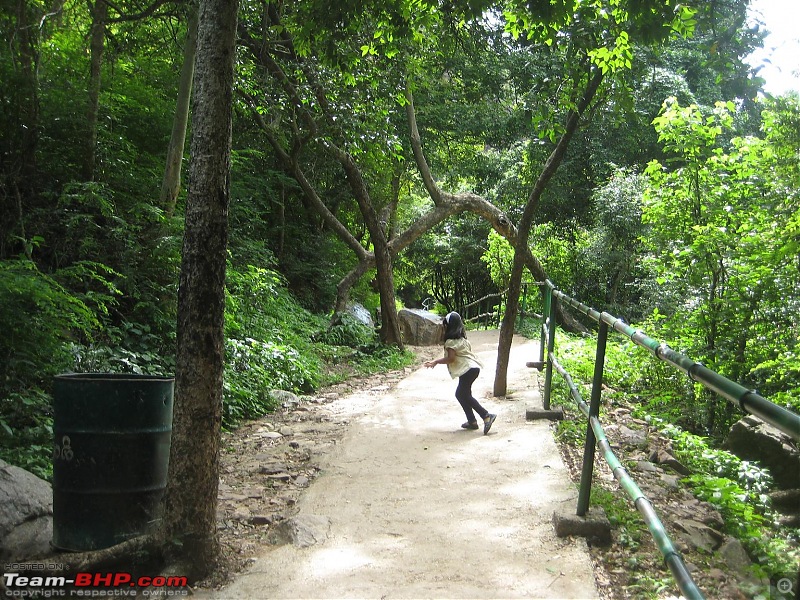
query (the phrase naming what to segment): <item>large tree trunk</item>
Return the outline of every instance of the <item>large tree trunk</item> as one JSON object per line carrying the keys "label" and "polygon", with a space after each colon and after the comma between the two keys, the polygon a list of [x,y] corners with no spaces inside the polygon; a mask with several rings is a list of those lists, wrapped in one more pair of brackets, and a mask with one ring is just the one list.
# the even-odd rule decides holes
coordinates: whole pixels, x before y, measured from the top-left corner
{"label": "large tree trunk", "polygon": [[375,245],[375,259],[381,309],[381,341],[386,344],[396,345],[402,349],[403,345],[397,311],[394,284],[392,257],[386,241],[382,240],[380,246]]}
{"label": "large tree trunk", "polygon": [[108,18],[108,5],[105,0],[95,0],[94,4],[90,4],[92,22],[90,36],[90,45],[91,53],[88,92],[87,131],[86,149],[84,159],[84,180],[89,181],[94,180],[96,165],[96,154],[100,91],[101,87],[101,73],[105,42],[105,29]]}
{"label": "large tree trunk", "polygon": [[343,167],[352,192],[359,206],[360,211],[370,235],[374,249],[374,256],[381,310],[381,342],[403,348],[396,306],[394,286],[392,253],[388,243],[386,229],[378,214],[360,170],[352,156],[332,144],[328,144],[327,148]]}
{"label": "large tree trunk", "polygon": [[164,521],[162,532],[176,559],[184,559],[186,575],[195,580],[207,573],[217,553],[216,521],[224,350],[224,291],[228,224],[232,94],[238,2],[234,0],[201,0],[199,16],[196,86],[193,111],[190,176],[179,292],[175,409]]}
{"label": "large tree trunk", "polygon": [[539,177],[530,194],[518,227],[516,244],[514,248],[514,256],[508,292],[506,309],[501,326],[498,349],[498,354],[493,392],[494,396],[505,396],[507,389],[507,372],[516,319],[518,314],[521,283],[526,257],[529,253],[528,242],[532,221],[540,198],[549,181],[556,172],[562,161],[571,140],[578,126],[581,116],[591,103],[603,78],[602,70],[596,69],[589,79],[585,93],[576,110],[570,112],[566,123],[565,130],[545,164]]}
{"label": "large tree trunk", "polygon": [[196,52],[197,28],[197,8],[191,5],[188,24],[187,35],[184,45],[183,56],[183,64],[180,78],[177,103],[170,143],[168,148],[165,172],[161,192],[161,205],[164,209],[167,216],[171,217],[174,213],[181,184],[181,172],[188,121]]}

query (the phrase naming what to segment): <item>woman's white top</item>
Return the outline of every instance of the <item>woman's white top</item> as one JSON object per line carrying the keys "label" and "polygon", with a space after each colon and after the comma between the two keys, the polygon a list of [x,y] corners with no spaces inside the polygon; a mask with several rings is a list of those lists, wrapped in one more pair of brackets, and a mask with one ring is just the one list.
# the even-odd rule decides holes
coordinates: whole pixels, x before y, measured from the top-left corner
{"label": "woman's white top", "polygon": [[445,353],[449,347],[455,351],[455,360],[447,365],[450,374],[453,379],[458,378],[472,368],[482,368],[482,364],[472,351],[469,341],[465,338],[444,340]]}

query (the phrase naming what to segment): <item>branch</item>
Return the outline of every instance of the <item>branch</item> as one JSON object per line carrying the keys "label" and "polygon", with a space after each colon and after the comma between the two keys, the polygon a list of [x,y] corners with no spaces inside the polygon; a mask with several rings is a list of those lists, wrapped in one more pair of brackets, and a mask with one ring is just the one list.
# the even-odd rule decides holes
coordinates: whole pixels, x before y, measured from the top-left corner
{"label": "branch", "polygon": [[242,94],[250,104],[255,121],[267,138],[287,172],[297,181],[303,192],[303,196],[311,207],[320,215],[328,226],[348,247],[352,249],[360,261],[365,259],[368,253],[361,244],[328,208],[321,199],[297,162],[283,147],[278,140],[272,127],[266,123],[262,115],[255,110],[255,100],[250,96],[242,92]]}
{"label": "branch", "polygon": [[435,205],[440,205],[444,200],[443,193],[434,180],[424,155],[422,147],[421,140],[417,125],[413,100],[413,95],[409,86],[407,83],[405,93],[406,101],[406,112],[410,130],[412,149],[417,166],[426,188]]}
{"label": "branch", "polygon": [[107,5],[118,13],[118,17],[108,19],[107,23],[113,23],[128,22],[142,20],[149,17],[160,17],[173,16],[178,13],[172,11],[161,13],[155,12],[160,8],[166,4],[171,3],[171,0],[158,0],[146,8],[137,13],[127,14],[115,4],[108,0],[97,0],[100,1],[105,1]]}
{"label": "branch", "polygon": [[596,69],[577,107],[568,114],[565,130],[553,151],[548,158],[530,194],[520,222],[519,227],[522,232],[522,239],[526,245],[532,220],[540,198],[548,183],[559,167],[567,150],[572,137],[577,129],[580,119],[592,101],[603,78],[602,70]]}

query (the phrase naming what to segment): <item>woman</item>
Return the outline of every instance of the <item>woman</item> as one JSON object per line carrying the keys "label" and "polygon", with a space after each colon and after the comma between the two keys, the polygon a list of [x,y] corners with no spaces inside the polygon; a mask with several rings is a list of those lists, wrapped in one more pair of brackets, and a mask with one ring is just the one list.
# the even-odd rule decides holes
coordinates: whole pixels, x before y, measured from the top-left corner
{"label": "woman", "polygon": [[427,368],[432,368],[439,364],[446,364],[452,378],[459,380],[455,395],[465,413],[467,420],[461,427],[465,429],[479,429],[475,412],[483,419],[484,427],[484,435],[488,434],[496,418],[495,414],[489,413],[472,395],[472,385],[478,376],[482,365],[472,351],[461,316],[456,312],[451,312],[443,319],[444,333],[444,343],[445,357],[424,363]]}

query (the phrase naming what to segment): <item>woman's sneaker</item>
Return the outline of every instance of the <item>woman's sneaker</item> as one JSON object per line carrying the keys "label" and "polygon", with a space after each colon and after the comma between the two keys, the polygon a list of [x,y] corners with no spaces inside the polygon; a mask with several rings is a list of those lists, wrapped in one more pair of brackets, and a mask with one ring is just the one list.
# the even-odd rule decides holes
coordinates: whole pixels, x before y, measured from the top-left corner
{"label": "woman's sneaker", "polygon": [[460,426],[464,429],[468,429],[475,430],[479,429],[479,426],[477,422],[465,422]]}
{"label": "woman's sneaker", "polygon": [[487,435],[491,428],[497,416],[496,414],[488,414],[484,419],[484,435]]}

